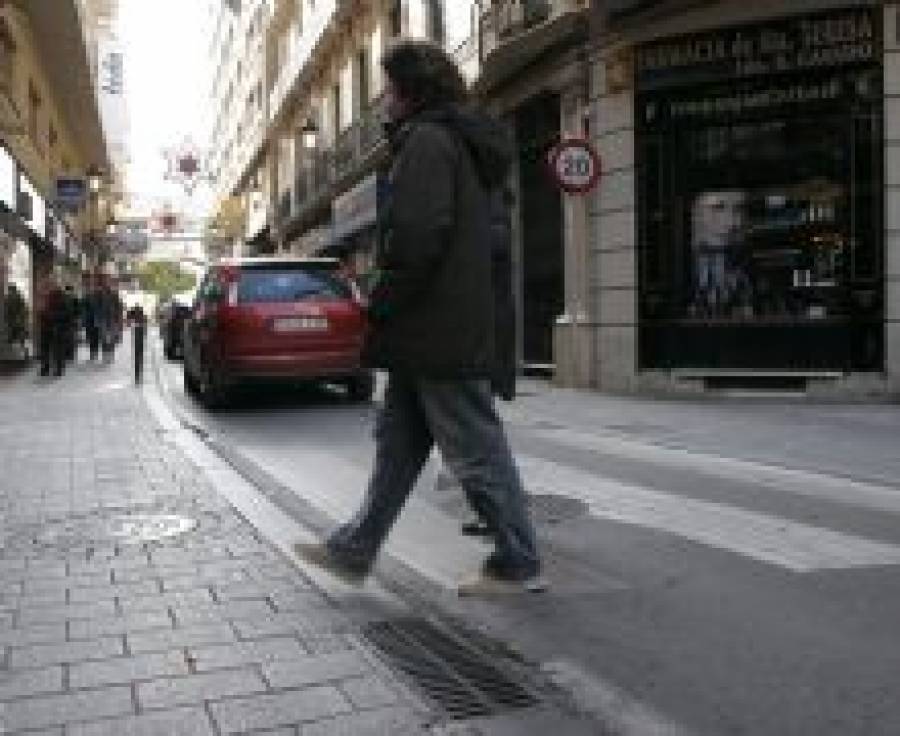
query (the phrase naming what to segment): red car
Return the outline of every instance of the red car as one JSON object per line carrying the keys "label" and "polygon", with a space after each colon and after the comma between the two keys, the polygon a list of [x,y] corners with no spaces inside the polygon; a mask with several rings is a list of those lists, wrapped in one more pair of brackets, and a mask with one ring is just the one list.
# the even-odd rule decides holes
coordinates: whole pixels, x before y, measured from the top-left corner
{"label": "red car", "polygon": [[197,394],[210,409],[223,407],[235,385],[251,381],[317,381],[345,384],[352,400],[369,401],[374,391],[374,374],[362,367],[361,352],[367,327],[362,299],[356,285],[339,272],[339,262],[331,259],[245,258],[221,261],[210,267],[201,283],[190,314],[184,325],[184,381],[187,392]]}

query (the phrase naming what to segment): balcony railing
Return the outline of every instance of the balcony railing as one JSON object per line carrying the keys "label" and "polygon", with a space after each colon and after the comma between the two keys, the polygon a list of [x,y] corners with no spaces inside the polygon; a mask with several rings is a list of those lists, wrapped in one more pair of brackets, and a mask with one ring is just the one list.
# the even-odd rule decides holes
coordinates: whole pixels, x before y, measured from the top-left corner
{"label": "balcony railing", "polygon": [[311,59],[314,51],[328,28],[336,12],[336,3],[332,0],[319,6],[304,25],[302,34],[295,39],[277,77],[269,96],[269,114],[271,119],[276,119],[302,73]]}
{"label": "balcony railing", "polygon": [[338,178],[351,174],[357,168],[362,165],[377,147],[383,137],[383,128],[381,118],[381,106],[380,101],[376,101],[370,108],[362,114],[359,120],[341,134],[335,146],[335,165]]}
{"label": "balcony railing", "polygon": [[480,44],[482,60],[505,43],[534,27],[567,13],[584,10],[588,4],[585,0],[480,0]]}
{"label": "balcony railing", "polygon": [[333,196],[339,184],[364,171],[367,165],[371,165],[373,158],[384,139],[380,112],[381,108],[380,101],[376,101],[368,111],[355,123],[341,134],[333,149],[313,153],[298,174],[295,186],[295,198],[298,214],[321,200]]}
{"label": "balcony railing", "polygon": [[336,180],[333,151],[318,151],[309,155],[309,159],[298,174],[295,189],[297,212],[301,212],[318,199],[329,193]]}

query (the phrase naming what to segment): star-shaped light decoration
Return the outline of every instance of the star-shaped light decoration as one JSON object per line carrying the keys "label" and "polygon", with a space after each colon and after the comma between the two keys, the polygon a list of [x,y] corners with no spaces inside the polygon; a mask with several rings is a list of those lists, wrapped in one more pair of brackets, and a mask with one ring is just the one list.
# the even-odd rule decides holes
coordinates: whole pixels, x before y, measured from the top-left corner
{"label": "star-shaped light decoration", "polygon": [[179,147],[165,151],[167,162],[166,180],[178,183],[183,187],[187,195],[191,196],[201,181],[210,181],[212,177],[207,170],[204,162],[205,156],[191,139],[185,139]]}

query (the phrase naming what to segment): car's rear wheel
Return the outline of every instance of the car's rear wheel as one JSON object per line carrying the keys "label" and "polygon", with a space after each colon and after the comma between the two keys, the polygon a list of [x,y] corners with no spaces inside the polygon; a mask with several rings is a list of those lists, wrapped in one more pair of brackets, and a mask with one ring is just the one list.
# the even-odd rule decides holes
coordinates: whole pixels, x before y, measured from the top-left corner
{"label": "car's rear wheel", "polygon": [[228,407],[230,399],[230,393],[219,371],[210,366],[205,366],[201,368],[201,377],[199,387],[199,394],[205,408],[209,411],[220,411]]}
{"label": "car's rear wheel", "polygon": [[367,372],[354,376],[347,380],[346,385],[348,393],[348,397],[355,402],[367,402],[372,400],[375,390],[375,375]]}
{"label": "car's rear wheel", "polygon": [[186,393],[192,396],[198,395],[198,385],[196,379],[190,371],[186,363],[183,365],[183,382]]}

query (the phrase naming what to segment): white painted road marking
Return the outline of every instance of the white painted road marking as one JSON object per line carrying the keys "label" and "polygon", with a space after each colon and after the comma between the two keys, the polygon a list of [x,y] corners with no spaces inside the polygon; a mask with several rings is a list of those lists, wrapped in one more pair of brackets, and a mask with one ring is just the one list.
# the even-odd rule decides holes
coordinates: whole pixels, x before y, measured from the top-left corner
{"label": "white painted road marking", "polygon": [[616,686],[589,673],[574,662],[562,660],[544,663],[542,669],[554,683],[568,692],[580,710],[593,716],[604,725],[604,730],[619,736],[691,736],[687,730],[646,704],[636,700]]}
{"label": "white painted road marking", "polygon": [[686,470],[700,475],[755,485],[774,490],[822,499],[853,506],[900,514],[900,489],[804,470],[795,469],[646,443],[605,434],[597,434],[566,428],[529,430],[531,434],[545,440],[577,449],[608,454],[634,461]]}
{"label": "white painted road marking", "polygon": [[900,546],[871,540],[820,527],[813,526],[724,504],[698,500],[618,482],[570,467],[532,456],[520,455],[518,459],[526,486],[530,492],[562,495],[583,501],[595,517],[665,532],[711,547],[732,552],[759,561],[800,573],[829,570],[900,564]]}

